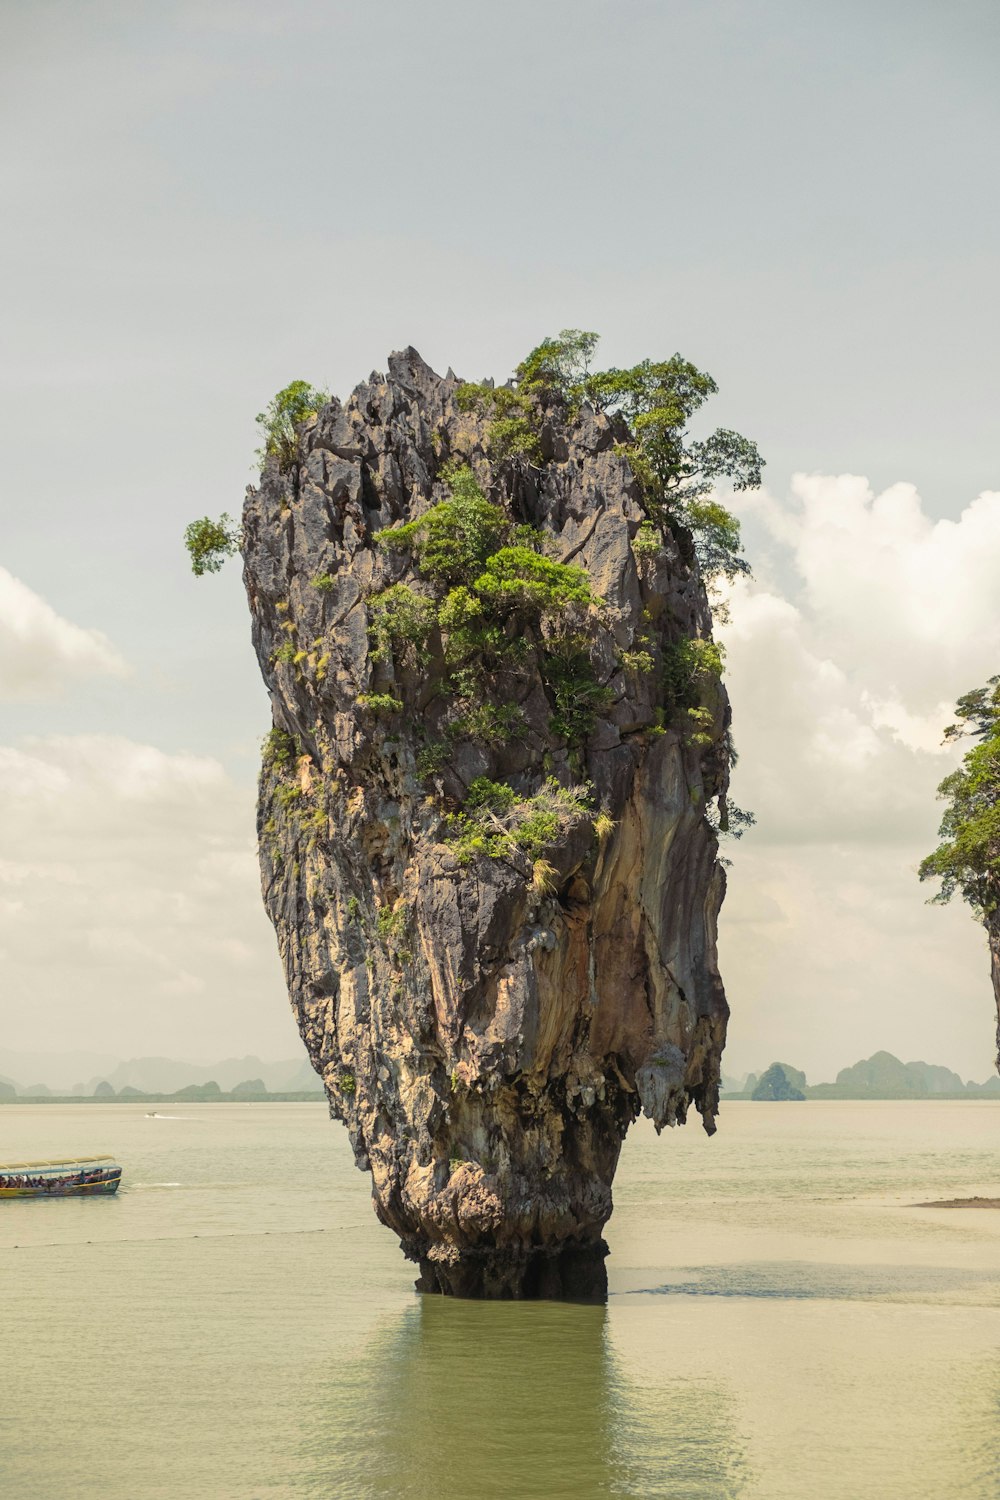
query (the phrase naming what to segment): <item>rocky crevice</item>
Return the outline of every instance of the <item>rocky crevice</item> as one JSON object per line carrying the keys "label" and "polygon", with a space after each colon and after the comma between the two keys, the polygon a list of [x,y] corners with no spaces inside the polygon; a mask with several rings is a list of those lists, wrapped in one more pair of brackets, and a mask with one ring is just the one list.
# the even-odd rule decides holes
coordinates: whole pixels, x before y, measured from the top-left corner
{"label": "rocky crevice", "polygon": [[[655,551],[633,545],[645,514],[612,417],[550,405],[539,410],[542,463],[521,457],[489,462],[484,419],[458,408],[455,377],[439,377],[408,349],[341,403],[333,400],[300,433],[297,462],[284,472],[273,458],[244,505],[244,565],[255,647],[272,700],[275,729],[266,744],[257,817],[264,899],[275,928],[295,1015],[335,1117],[345,1122],[359,1167],[371,1172],[375,1210],[420,1268],[419,1288],[472,1296],[600,1296],[605,1288],[603,1227],[612,1211],[611,1183],[626,1130],[642,1109],[659,1127],[683,1123],[692,1103],[713,1131],[728,1010],[716,958],[716,918],[726,887],[708,807],[727,792],[729,707],[722,685],[706,675],[695,715],[664,698],[664,663],[678,642],[711,640],[711,614],[688,540],[664,528]],[[588,733],[574,743],[555,731],[539,636],[495,696],[521,705],[520,730],[487,740],[459,734],[440,672],[394,652],[373,657],[371,599],[400,579],[422,587],[412,559],[381,548],[376,533],[424,514],[447,494],[446,463],[457,458],[471,467],[485,495],[513,521],[543,532],[548,556],[582,566],[604,606],[586,619],[588,659],[605,693]],[[568,791],[542,868],[520,847],[460,857],[450,816],[464,808],[473,781],[486,776],[528,799],[550,783]],[[640,647],[652,660],[642,671],[624,664]],[[370,709],[365,699],[402,703],[402,712]]]}

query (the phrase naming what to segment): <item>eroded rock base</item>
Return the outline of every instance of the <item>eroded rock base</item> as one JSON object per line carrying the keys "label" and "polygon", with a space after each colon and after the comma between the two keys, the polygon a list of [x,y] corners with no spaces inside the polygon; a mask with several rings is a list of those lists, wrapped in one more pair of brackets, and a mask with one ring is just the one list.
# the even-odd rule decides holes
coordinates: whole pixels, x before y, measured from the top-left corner
{"label": "eroded rock base", "polygon": [[414,1284],[418,1292],[468,1298],[503,1300],[556,1300],[589,1303],[604,1302],[607,1296],[606,1242],[602,1239],[596,1243],[567,1246],[558,1251],[538,1250],[525,1255],[515,1255],[508,1251],[464,1256],[453,1263],[420,1258],[420,1275]]}

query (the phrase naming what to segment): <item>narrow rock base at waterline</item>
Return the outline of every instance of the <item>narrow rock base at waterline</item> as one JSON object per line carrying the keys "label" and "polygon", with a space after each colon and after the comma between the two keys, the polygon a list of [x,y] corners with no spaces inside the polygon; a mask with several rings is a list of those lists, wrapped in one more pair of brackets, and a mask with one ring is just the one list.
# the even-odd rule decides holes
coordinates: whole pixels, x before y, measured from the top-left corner
{"label": "narrow rock base at waterline", "polygon": [[419,1257],[420,1275],[415,1283],[416,1291],[464,1298],[495,1300],[557,1300],[593,1303],[606,1301],[608,1287],[605,1260],[609,1250],[606,1242],[602,1239],[594,1243],[566,1246],[559,1250],[539,1249],[517,1254],[509,1250],[465,1254],[455,1261],[442,1261]]}

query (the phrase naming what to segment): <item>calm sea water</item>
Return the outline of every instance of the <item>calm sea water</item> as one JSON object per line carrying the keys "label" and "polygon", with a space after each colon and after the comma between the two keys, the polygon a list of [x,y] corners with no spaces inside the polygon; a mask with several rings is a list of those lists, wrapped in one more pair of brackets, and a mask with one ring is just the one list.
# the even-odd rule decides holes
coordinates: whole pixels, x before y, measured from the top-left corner
{"label": "calm sea water", "polygon": [[680,1500],[909,1500],[1000,1496],[1000,1212],[917,1210],[915,1200],[1000,1190],[1000,1102],[967,1102],[728,1104],[714,1140],[693,1128],[656,1136],[640,1125],[628,1139],[616,1187],[608,1306],[457,1303],[413,1294],[412,1271],[369,1209],[367,1184],[322,1105],[158,1106],[165,1118],[147,1118],[143,1105],[0,1107],[0,1159],[116,1152],[126,1172],[117,1198],[0,1203],[0,1492],[6,1500],[251,1500],[285,1496],[406,1500],[539,1500],[618,1496]]}

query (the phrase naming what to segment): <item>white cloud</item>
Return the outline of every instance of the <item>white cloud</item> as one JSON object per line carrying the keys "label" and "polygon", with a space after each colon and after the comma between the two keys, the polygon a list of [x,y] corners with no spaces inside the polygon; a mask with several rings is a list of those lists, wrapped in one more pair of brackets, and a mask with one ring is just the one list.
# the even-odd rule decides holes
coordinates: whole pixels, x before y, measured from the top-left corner
{"label": "white cloud", "polygon": [[992,1063],[994,1023],[982,935],[964,912],[927,909],[928,889],[915,878],[919,859],[933,847],[941,809],[934,792],[961,752],[940,742],[957,697],[1000,669],[1000,492],[983,493],[954,522],[929,519],[913,486],[897,484],[877,496],[859,476],[797,475],[787,501],[766,493],[735,497],[736,507],[764,533],[770,552],[766,584],[740,582],[730,593],[731,623],[722,630],[740,763],[733,783],[736,800],[754,809],[759,825],[738,849],[722,929],[722,963],[734,1011],[731,1068],[763,1065],[778,1055],[820,1078],[878,1047],[952,1065],[967,1074],[985,1078]]}
{"label": "white cloud", "polygon": [[80,627],[63,618],[42,598],[7,570],[0,566],[0,699],[10,700],[31,699],[49,695],[81,676],[101,674],[123,677],[128,671],[124,658],[100,631]]}
{"label": "white cloud", "polygon": [[5,1044],[34,1047],[42,1029],[56,1052],[86,1047],[125,1056],[138,1053],[220,1056],[246,1051],[246,1037],[273,1055],[293,1054],[296,1047],[272,932],[262,909],[255,852],[252,792],[235,784],[213,758],[166,752],[115,736],[54,736],[0,748],[0,824],[4,829],[4,859],[0,864],[0,941],[5,977]]}

